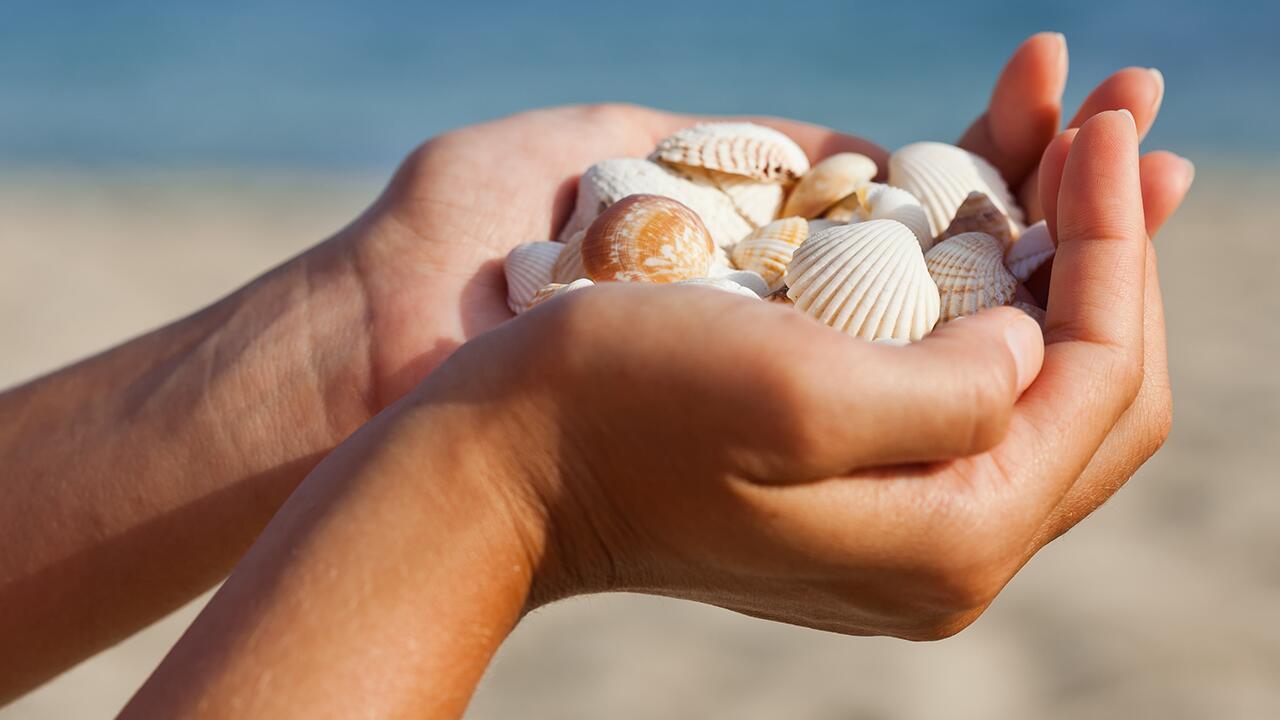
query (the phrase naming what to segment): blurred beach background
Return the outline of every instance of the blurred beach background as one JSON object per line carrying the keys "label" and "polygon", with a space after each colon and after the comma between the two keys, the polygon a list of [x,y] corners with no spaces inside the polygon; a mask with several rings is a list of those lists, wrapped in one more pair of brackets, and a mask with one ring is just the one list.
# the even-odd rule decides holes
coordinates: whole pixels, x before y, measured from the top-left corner
{"label": "blurred beach background", "polygon": [[[1272,718],[1280,717],[1280,296],[1275,290],[1280,181],[1280,47],[1274,38],[1280,5],[1230,1],[1086,0],[1049,6],[1034,3],[648,2],[642,4],[485,2],[51,3],[5,0],[0,6],[0,386],[12,385],[199,308],[341,227],[371,201],[403,153],[440,131],[536,106],[615,100],[704,113],[763,113],[798,117],[869,137],[890,148],[916,139],[954,139],[983,107],[997,71],[1022,38],[1041,29],[1065,32],[1070,46],[1069,112],[1108,72],[1126,65],[1157,66],[1168,83],[1162,113],[1144,146],[1172,149],[1195,160],[1199,173],[1189,201],[1157,240],[1167,308],[1177,418],[1169,444],[1113,501],[1030,563],[980,621],[956,638],[932,644],[836,636],[759,621],[701,605],[637,596],[599,596],[560,603],[529,616],[502,650],[473,701],[468,717],[641,718]],[[115,714],[198,611],[203,598],[0,711],[0,720],[106,718]]]}

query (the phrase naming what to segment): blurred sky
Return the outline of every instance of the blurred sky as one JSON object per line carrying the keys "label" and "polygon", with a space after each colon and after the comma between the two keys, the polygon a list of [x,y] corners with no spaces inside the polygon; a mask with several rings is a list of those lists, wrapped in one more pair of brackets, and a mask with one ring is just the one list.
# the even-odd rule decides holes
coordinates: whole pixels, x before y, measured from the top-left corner
{"label": "blurred sky", "polygon": [[1177,149],[1200,161],[1211,158],[1272,162],[1280,157],[1280,43],[1275,39],[1280,3],[1237,0],[1078,0],[1074,2],[781,2],[777,0],[601,2],[224,2],[63,2],[0,0],[0,169],[36,165],[106,168],[141,166],[293,167],[323,169],[387,169],[421,139],[449,128],[541,105],[620,99],[687,111],[722,113],[758,112],[799,117],[870,137],[890,148],[915,139],[953,139],[981,108],[1001,63],[1024,36],[1042,29],[1062,30],[1069,40],[1072,71],[1067,94],[1072,105],[1111,70],[1126,65],[1157,66],[1168,81],[1164,109],[1147,145]]}

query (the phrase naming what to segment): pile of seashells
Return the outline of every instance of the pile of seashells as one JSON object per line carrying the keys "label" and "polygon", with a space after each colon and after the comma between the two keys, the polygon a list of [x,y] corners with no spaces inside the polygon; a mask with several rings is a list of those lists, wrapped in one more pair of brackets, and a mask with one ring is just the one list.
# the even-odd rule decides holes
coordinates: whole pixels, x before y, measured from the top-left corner
{"label": "pile of seashells", "polygon": [[725,122],[696,125],[662,140],[648,158],[606,159],[588,168],[579,181],[576,207],[558,241],[524,243],[511,251],[505,262],[509,307],[517,314],[560,294],[608,281],[707,285],[746,296],[785,303],[831,327],[862,339],[900,343],[920,340],[938,324],[994,306],[1013,304],[1043,323],[1044,312],[1021,284],[1054,254],[1054,245],[1043,222],[1024,228],[1022,212],[997,170],[978,155],[948,144],[918,141],[891,153],[886,184],[873,182],[879,170],[870,157],[841,152],[811,166],[803,150],[782,132],[750,123]]}

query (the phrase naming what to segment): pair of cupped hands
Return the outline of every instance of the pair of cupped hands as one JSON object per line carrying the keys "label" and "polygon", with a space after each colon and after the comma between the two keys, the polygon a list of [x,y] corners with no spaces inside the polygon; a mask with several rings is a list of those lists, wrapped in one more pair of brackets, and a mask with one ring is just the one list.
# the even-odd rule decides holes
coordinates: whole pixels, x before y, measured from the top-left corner
{"label": "pair of cupped hands", "polygon": [[[324,250],[360,273],[370,331],[370,394],[383,412],[313,473],[375,465],[404,474],[404,502],[410,506],[437,466],[425,448],[448,444],[454,453],[482,459],[465,481],[497,516],[484,532],[510,534],[528,568],[526,610],[568,595],[607,590],[636,590],[709,602],[744,613],[839,632],[923,639],[945,637],[972,623],[1029,557],[1107,500],[1164,441],[1172,421],[1162,312],[1151,236],[1174,211],[1193,182],[1191,163],[1169,152],[1138,153],[1162,100],[1163,81],[1156,71],[1132,67],[1113,74],[1088,96],[1063,133],[1059,129],[1068,55],[1061,35],[1044,33],[1025,41],[999,76],[989,106],[958,142],[997,166],[1034,221],[1044,217],[1058,245],[1044,302],[1045,330],[1019,311],[1004,307],[946,324],[920,342],[901,348],[852,339],[785,307],[704,288],[609,284],[566,295],[513,320],[505,302],[502,258],[518,243],[554,237],[572,209],[577,175],[596,160],[646,154],[658,139],[702,119],[614,104],[535,111],[442,135],[413,152],[377,203]],[[790,119],[750,118],[795,138],[813,161],[839,151],[863,152],[885,168],[888,153],[870,142]]]}

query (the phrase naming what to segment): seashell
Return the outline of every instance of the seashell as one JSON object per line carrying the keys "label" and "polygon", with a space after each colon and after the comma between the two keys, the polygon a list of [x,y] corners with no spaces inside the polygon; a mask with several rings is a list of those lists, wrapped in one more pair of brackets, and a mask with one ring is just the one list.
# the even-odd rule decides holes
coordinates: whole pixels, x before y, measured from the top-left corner
{"label": "seashell", "polygon": [[809,234],[813,234],[829,228],[845,224],[845,222],[819,218],[821,219],[812,219],[808,221]]}
{"label": "seashell", "polygon": [[955,236],[936,245],[925,254],[926,265],[937,286],[941,301],[940,322],[946,322],[962,316],[975,314],[983,309],[1009,304],[1014,296],[1018,281],[1003,265],[1003,245],[994,237],[983,233],[971,232]]}
{"label": "seashell", "polygon": [[931,232],[935,237],[946,228],[969,193],[976,191],[986,194],[1000,211],[1010,218],[1013,237],[1019,235],[1023,221],[1023,215],[998,170],[983,158],[959,147],[937,142],[918,142],[901,147],[890,156],[888,176],[889,184],[906,190],[919,199],[929,218]]}
{"label": "seashell", "polygon": [[758,300],[762,297],[751,289],[727,277],[708,277],[692,278],[672,283],[672,285],[698,285],[711,287]]}
{"label": "seashell", "polygon": [[528,307],[530,309],[555,297],[574,291],[593,286],[595,283],[587,278],[580,278],[566,284],[562,283],[550,283],[539,290],[534,296]]}
{"label": "seashell", "polygon": [[935,243],[966,232],[981,232],[997,238],[1006,249],[1012,245],[1013,239],[1008,217],[996,207],[985,193],[974,191],[968,195],[961,204],[947,228],[936,237]]}
{"label": "seashell", "polygon": [[765,126],[743,122],[714,122],[701,124],[681,130],[660,141],[650,157],[669,164],[712,170],[766,181],[789,182],[809,171],[809,162],[803,150],[785,134]]}
{"label": "seashell", "polygon": [[776,221],[753,232],[734,246],[731,257],[736,267],[758,273],[771,289],[777,289],[782,283],[786,268],[795,250],[810,234],[810,222],[798,217],[790,217]]}
{"label": "seashell", "polygon": [[782,210],[784,217],[797,215],[807,218],[816,218],[840,201],[852,195],[860,187],[871,181],[878,172],[877,166],[869,157],[856,153],[845,152],[832,155],[817,163],[803,176],[792,190]]}
{"label": "seashell", "polygon": [[757,297],[762,298],[770,293],[769,287],[765,281],[758,273],[748,270],[737,270],[722,277],[733,282],[754,292]]}
{"label": "seashell", "polygon": [[885,184],[871,183],[862,187],[854,194],[861,208],[856,219],[869,220],[884,219],[897,221],[907,226],[915,236],[923,251],[927,251],[933,244],[928,218],[918,199],[905,190]]}
{"label": "seashell", "polygon": [[785,194],[784,185],[716,171],[678,166],[672,169],[695,183],[714,187],[728,197],[738,215],[754,229],[770,223],[778,216]]}
{"label": "seashell", "polygon": [[788,306],[792,306],[795,304],[787,294],[784,287],[782,290],[772,293],[764,298],[766,301],[774,303],[783,304]]}
{"label": "seashell", "polygon": [[754,228],[740,216],[731,199],[716,187],[697,183],[659,164],[638,158],[618,158],[601,161],[591,166],[579,179],[577,199],[573,213],[558,238],[566,243],[577,232],[585,229],[605,209],[622,198],[634,194],[649,194],[666,196],[681,202],[697,213],[718,245],[728,247]]}
{"label": "seashell", "polygon": [[1011,303],[1012,308],[1013,307],[1023,311],[1034,319],[1040,326],[1042,330],[1045,328],[1046,311],[1033,303],[1029,303],[1017,300]]}
{"label": "seashell", "polygon": [[711,265],[716,245],[697,214],[686,206],[668,197],[641,194],[629,196],[613,204],[588,227],[582,242],[581,256],[588,277],[597,282],[610,281],[667,283],[689,278],[706,276]]}
{"label": "seashell", "polygon": [[939,292],[925,264],[918,240],[904,224],[890,220],[872,220],[828,229],[809,237],[796,251],[786,271],[787,294],[794,302],[795,307],[827,325],[852,335],[870,340],[889,338],[901,340],[919,340],[932,330],[939,316]]}
{"label": "seashell", "polygon": [[550,281],[556,283],[569,283],[577,279],[586,277],[587,273],[582,261],[581,247],[586,231],[583,229],[574,234],[567,242],[563,244],[563,248],[551,270]]}
{"label": "seashell", "polygon": [[508,290],[507,304],[513,313],[519,314],[525,310],[539,289],[551,281],[552,270],[565,245],[561,243],[545,241],[538,241],[515,246],[507,256],[504,265],[504,269]]}
{"label": "seashell", "polygon": [[1020,282],[1024,282],[1055,255],[1056,247],[1048,230],[1046,223],[1042,220],[1028,227],[1005,253],[1005,265]]}

